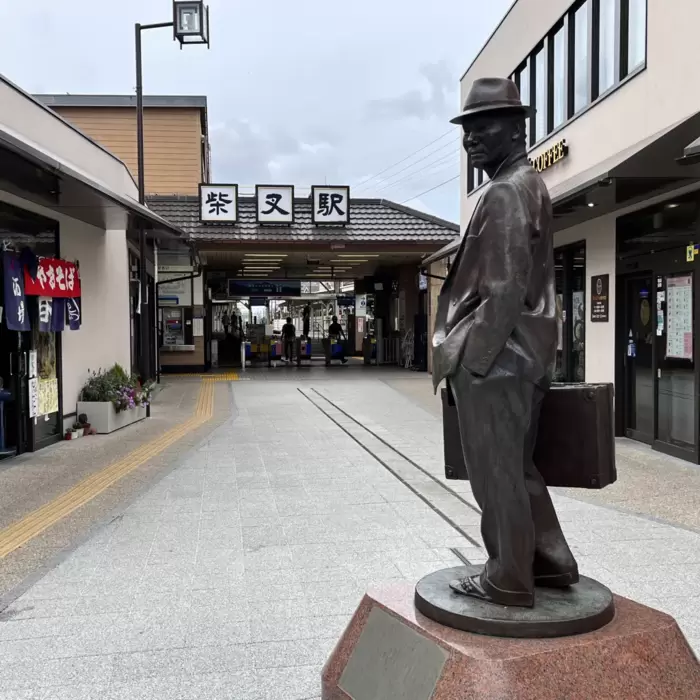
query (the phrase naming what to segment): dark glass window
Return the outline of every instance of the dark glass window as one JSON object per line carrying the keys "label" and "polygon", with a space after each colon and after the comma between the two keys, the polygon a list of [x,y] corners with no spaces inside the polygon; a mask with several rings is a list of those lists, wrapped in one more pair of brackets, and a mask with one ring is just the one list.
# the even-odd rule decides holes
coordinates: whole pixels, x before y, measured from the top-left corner
{"label": "dark glass window", "polygon": [[598,91],[600,95],[614,85],[616,81],[615,69],[617,44],[619,40],[617,36],[615,19],[616,11],[616,0],[599,0],[599,16],[598,20],[599,30],[599,61],[598,66],[599,80]]}
{"label": "dark glass window", "polygon": [[573,18],[574,26],[574,112],[576,113],[588,105],[589,99],[590,72],[589,67],[589,3],[587,1],[575,11]]}
{"label": "dark glass window", "polygon": [[585,328],[586,314],[585,310],[586,300],[586,253],[585,242],[555,249],[555,276],[558,331],[557,354],[555,373],[555,381],[578,382],[585,382]]}

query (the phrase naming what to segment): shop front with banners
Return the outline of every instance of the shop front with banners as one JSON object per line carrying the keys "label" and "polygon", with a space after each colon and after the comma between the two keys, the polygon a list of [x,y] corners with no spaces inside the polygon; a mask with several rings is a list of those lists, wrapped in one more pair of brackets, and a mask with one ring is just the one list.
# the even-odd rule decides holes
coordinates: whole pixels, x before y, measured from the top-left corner
{"label": "shop front with banners", "polygon": [[[124,163],[0,75],[0,396],[2,436],[0,458],[39,450],[61,439],[77,420],[77,405],[81,391],[93,371],[112,369],[117,363],[128,372],[131,362],[129,251],[135,249],[139,227],[146,229],[148,240],[146,267],[153,277],[155,244],[177,246],[185,234],[138,202],[137,188]],[[155,337],[155,316],[149,327]]]}
{"label": "shop front with banners", "polygon": [[0,230],[2,249],[2,323],[0,329],[0,373],[4,394],[3,408],[5,429],[3,451],[8,455],[37,450],[61,439],[63,430],[62,371],[62,333],[79,330],[81,323],[81,292],[79,268],[76,262],[60,259],[59,230],[55,221],[0,202]]}

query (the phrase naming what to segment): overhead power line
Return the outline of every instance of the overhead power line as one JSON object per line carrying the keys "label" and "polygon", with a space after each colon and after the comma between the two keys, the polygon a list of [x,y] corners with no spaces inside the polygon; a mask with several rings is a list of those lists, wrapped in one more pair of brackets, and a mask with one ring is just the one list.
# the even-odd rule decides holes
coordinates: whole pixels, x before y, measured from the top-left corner
{"label": "overhead power line", "polygon": [[392,182],[387,183],[374,192],[378,193],[413,178],[434,166],[438,164],[450,161],[449,165],[459,165],[459,157],[455,158],[455,154],[450,153],[445,156],[443,156],[433,161],[417,171],[406,175]]}
{"label": "overhead power line", "polygon": [[405,200],[400,204],[405,204],[424,195],[433,191],[459,178],[461,174],[459,174],[425,191],[411,197],[411,198]]}
{"label": "overhead power line", "polygon": [[447,148],[453,148],[455,144],[448,143],[440,147],[429,152],[421,158],[413,162],[401,169],[385,177],[380,179],[376,182],[369,185],[365,185],[362,189],[365,190],[369,189],[370,190],[374,187],[414,167],[437,153],[443,151]]}
{"label": "overhead power line", "polygon": [[438,142],[454,131],[454,128],[444,133],[439,137],[395,163],[376,174],[369,177],[353,186],[357,188],[370,181],[373,180],[397,166],[403,163],[432,145]]}

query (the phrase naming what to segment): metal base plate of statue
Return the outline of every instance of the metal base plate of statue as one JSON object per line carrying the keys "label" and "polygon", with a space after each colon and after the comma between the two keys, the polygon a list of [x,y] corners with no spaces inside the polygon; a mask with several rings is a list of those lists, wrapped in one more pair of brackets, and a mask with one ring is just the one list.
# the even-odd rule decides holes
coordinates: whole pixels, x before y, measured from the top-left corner
{"label": "metal base plate of statue", "polygon": [[322,700],[589,700],[596,698],[608,700],[697,700],[700,686],[700,666],[677,624],[670,616],[615,595],[615,617],[609,624],[588,634],[550,639],[517,639],[480,635],[449,628],[425,617],[414,607],[414,587],[408,582],[394,582],[368,591],[322,670]]}
{"label": "metal base plate of statue", "polygon": [[[548,486],[593,489],[601,489],[617,481],[613,427],[613,384],[553,384],[543,400],[533,461]],[[455,402],[450,389],[442,389],[444,453],[446,479],[468,480],[467,468],[464,459]]]}
{"label": "metal base plate of statue", "polygon": [[466,576],[478,574],[482,567],[472,566],[464,566],[439,570],[426,576],[418,582],[415,591],[415,606],[426,617],[449,627],[477,634],[517,638],[548,638],[575,635],[594,631],[609,623],[615,616],[613,596],[607,587],[589,578],[581,577],[579,583],[566,588],[548,588],[536,587],[535,592],[535,604],[532,608],[498,605],[456,593],[450,587],[450,583]]}

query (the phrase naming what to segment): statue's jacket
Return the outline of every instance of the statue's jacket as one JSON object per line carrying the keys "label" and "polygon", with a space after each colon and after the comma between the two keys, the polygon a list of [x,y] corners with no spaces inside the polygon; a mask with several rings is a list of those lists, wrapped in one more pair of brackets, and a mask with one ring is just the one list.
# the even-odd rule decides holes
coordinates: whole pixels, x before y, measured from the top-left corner
{"label": "statue's jacket", "polygon": [[543,180],[523,155],[509,157],[494,176],[475,208],[438,299],[433,339],[433,383],[436,391],[442,380],[451,376],[461,367],[478,377],[488,377],[495,372],[512,374],[545,387],[549,383],[556,359],[557,333],[551,199]]}

